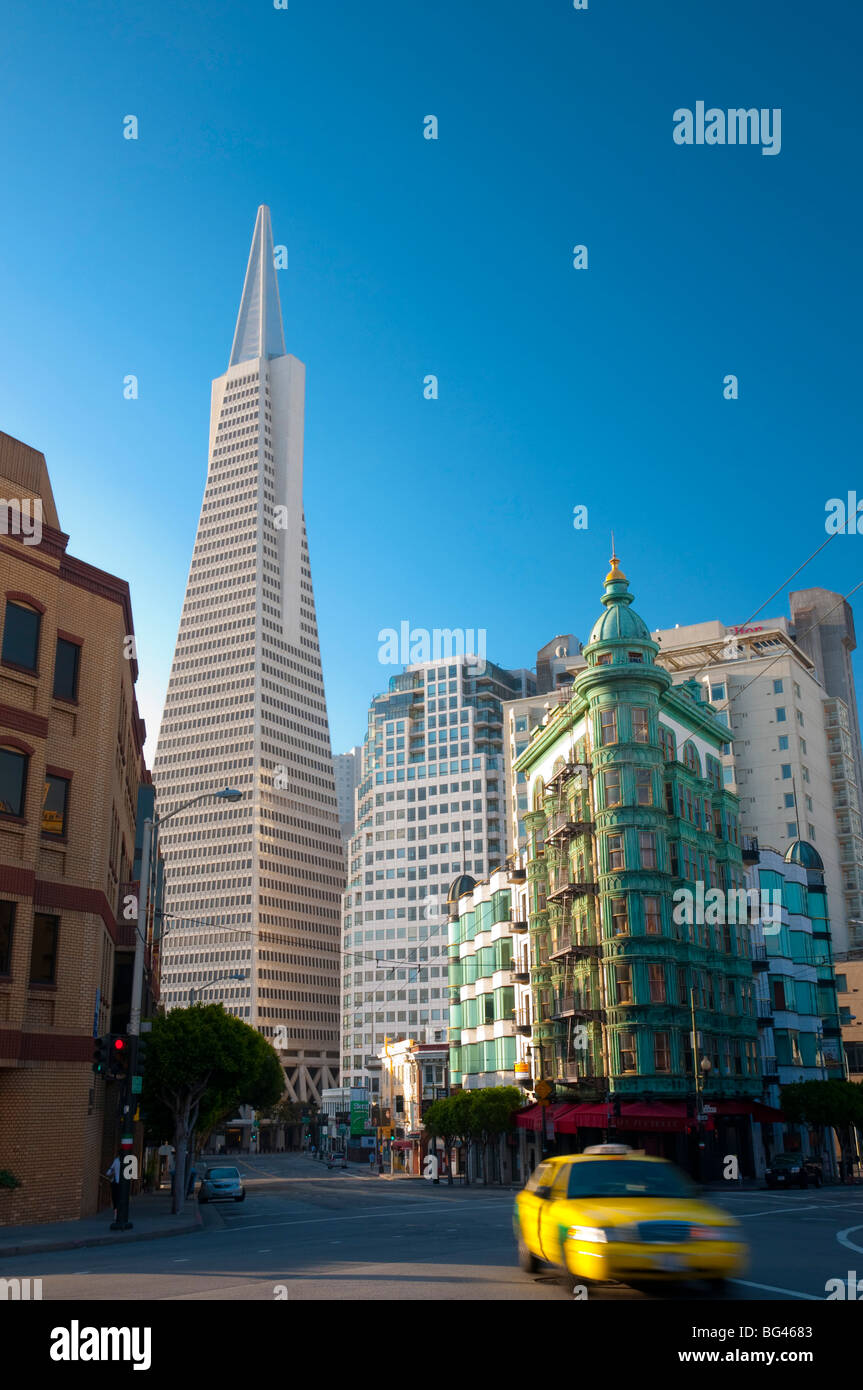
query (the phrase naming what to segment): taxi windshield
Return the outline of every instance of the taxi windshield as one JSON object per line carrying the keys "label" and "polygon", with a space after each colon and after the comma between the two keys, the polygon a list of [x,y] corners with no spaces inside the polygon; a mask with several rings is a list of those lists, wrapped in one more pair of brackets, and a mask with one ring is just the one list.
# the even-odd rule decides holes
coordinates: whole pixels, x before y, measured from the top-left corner
{"label": "taxi windshield", "polygon": [[696,1187],[681,1171],[670,1165],[626,1159],[622,1160],[605,1159],[591,1162],[579,1162],[571,1164],[567,1194],[568,1198],[598,1197],[627,1198],[659,1197],[690,1198],[698,1194]]}
{"label": "taxi windshield", "polygon": [[239,1177],[238,1169],[230,1167],[212,1168],[207,1171],[207,1177],[217,1179],[235,1179]]}

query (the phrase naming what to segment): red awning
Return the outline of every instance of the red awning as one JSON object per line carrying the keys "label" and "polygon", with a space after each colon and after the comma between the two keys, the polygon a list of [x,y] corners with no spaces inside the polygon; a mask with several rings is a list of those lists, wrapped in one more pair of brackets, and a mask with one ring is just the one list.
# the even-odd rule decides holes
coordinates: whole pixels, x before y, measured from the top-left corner
{"label": "red awning", "polygon": [[516,1113],[516,1126],[520,1128],[531,1130],[539,1130],[541,1109],[540,1105],[532,1105]]}
{"label": "red awning", "polygon": [[765,1105],[757,1100],[746,1100],[721,1099],[714,1102],[717,1115],[750,1115],[753,1120],[764,1123],[784,1122],[785,1117],[782,1111]]}
{"label": "red awning", "polygon": [[681,1131],[685,1129],[687,1121],[686,1103],[682,1101],[672,1102],[657,1101],[648,1103],[622,1103],[620,1116],[616,1122],[616,1130],[621,1131]]}
{"label": "red awning", "polygon": [[682,1130],[686,1124],[686,1107],[684,1102],[657,1102],[648,1103],[622,1103],[620,1117],[615,1117],[611,1103],[585,1103],[570,1107],[555,1126],[563,1132],[573,1133],[580,1129],[606,1129],[619,1131]]}
{"label": "red awning", "polygon": [[580,1128],[609,1128],[609,1118],[613,1107],[608,1103],[597,1104],[587,1103],[567,1107],[567,1113],[560,1126],[563,1132],[573,1133]]}
{"label": "red awning", "polygon": [[559,1118],[565,1113],[570,1111],[573,1107],[568,1103],[559,1102],[545,1107],[536,1104],[519,1111],[516,1116],[516,1125],[521,1128],[537,1131],[541,1128],[543,1107],[547,1110],[548,1116],[555,1128],[559,1128]]}
{"label": "red awning", "polygon": [[579,1107],[569,1102],[558,1107],[560,1113],[555,1116],[554,1123],[555,1131],[563,1133],[575,1133],[577,1129],[577,1123],[574,1117],[576,1111]]}

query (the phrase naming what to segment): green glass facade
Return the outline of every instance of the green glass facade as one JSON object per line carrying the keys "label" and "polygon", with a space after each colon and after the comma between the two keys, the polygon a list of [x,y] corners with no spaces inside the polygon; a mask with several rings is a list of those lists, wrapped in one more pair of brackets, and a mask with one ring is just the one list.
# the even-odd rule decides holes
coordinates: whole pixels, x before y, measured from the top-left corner
{"label": "green glass facade", "polygon": [[512,1084],[516,1059],[516,1004],[513,971],[516,955],[511,890],[496,885],[506,880],[503,872],[497,872],[490,881],[477,885],[454,905],[449,922],[450,1072],[452,1084],[466,1088],[490,1085]]}

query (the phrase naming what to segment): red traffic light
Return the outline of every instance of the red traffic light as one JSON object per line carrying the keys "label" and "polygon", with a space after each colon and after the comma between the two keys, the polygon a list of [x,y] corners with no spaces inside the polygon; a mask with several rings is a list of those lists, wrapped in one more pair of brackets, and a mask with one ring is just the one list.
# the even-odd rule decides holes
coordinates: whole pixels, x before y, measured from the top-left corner
{"label": "red traffic light", "polygon": [[122,1051],[126,1049],[126,1042],[125,1038],[119,1037],[115,1037],[113,1044],[115,1051]]}

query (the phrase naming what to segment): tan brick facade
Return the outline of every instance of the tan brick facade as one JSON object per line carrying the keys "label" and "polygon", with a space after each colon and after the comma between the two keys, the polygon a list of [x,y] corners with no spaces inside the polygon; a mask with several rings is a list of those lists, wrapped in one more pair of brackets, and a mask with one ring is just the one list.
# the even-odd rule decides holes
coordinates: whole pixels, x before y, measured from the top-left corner
{"label": "tan brick facade", "polygon": [[[6,512],[0,508],[0,719],[0,749],[27,758],[22,814],[0,809],[0,903],[15,903],[10,962],[0,961],[0,1121],[0,1170],[9,1169],[23,1184],[13,1191],[0,1187],[0,1224],[67,1219],[92,1214],[107,1201],[107,1185],[99,1181],[116,1138],[118,1089],[92,1073],[94,1018],[100,1034],[110,1032],[116,954],[135,939],[127,924],[116,923],[120,888],[132,879],[138,786],[146,774],[142,753],[144,731],[135,700],[136,665],[127,640],[133,631],[127,584],[66,554],[43,455],[0,433],[0,493],[4,499],[41,496],[43,517],[42,543],[33,546],[9,531]],[[21,619],[21,610],[40,614],[36,671],[8,659],[7,625]],[[58,637],[79,649],[76,698],[61,698],[54,693]],[[43,810],[48,777],[67,787],[65,817]],[[35,916],[40,950],[33,956]]]}
{"label": "tan brick facade", "polygon": [[854,1082],[863,1082],[863,952],[858,950],[835,958],[835,969],[837,980],[837,1001],[839,1006],[843,1045],[845,1049],[849,1079]]}

